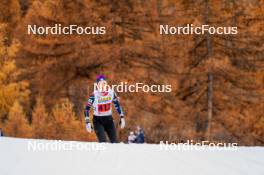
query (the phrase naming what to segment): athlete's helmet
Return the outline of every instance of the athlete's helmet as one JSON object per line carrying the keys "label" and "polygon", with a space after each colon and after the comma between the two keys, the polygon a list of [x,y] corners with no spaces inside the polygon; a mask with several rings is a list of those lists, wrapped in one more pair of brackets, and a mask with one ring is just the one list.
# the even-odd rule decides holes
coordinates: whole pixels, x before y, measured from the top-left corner
{"label": "athlete's helmet", "polygon": [[104,75],[98,75],[96,78],[97,86],[98,90],[101,94],[101,95],[105,96],[108,95],[109,88],[107,84],[106,79]]}
{"label": "athlete's helmet", "polygon": [[96,80],[97,83],[103,80],[106,81],[106,77],[103,75],[97,75]]}

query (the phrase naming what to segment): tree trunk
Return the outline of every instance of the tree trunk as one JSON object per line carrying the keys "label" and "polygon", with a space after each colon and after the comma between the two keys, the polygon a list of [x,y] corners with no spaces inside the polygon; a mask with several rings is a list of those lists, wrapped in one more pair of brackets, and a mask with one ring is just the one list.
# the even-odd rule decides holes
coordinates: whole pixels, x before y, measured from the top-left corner
{"label": "tree trunk", "polygon": [[[209,33],[206,34],[207,50],[207,58],[209,61],[208,76],[207,101],[207,128],[206,137],[207,141],[210,141],[211,139],[211,127],[213,111],[213,79],[211,59],[212,51],[212,46],[211,37]],[[205,20],[205,23],[208,24],[209,22],[209,10],[210,12],[209,0],[206,0]]]}

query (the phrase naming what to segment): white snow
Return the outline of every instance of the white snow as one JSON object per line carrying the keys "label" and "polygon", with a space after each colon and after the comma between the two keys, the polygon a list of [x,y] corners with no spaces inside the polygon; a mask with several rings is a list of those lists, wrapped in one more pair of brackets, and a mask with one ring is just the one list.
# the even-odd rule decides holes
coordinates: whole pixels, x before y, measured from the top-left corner
{"label": "white snow", "polygon": [[[45,140],[23,139],[0,137],[0,175],[91,175],[161,175],[165,174],[182,175],[264,175],[264,147],[240,147],[236,150],[210,150],[207,148],[199,150],[162,150],[159,145],[151,144],[106,144],[101,145],[98,143],[59,141]],[[72,150],[64,150],[62,148],[68,149],[73,144]],[[37,145],[39,150],[33,150]]]}

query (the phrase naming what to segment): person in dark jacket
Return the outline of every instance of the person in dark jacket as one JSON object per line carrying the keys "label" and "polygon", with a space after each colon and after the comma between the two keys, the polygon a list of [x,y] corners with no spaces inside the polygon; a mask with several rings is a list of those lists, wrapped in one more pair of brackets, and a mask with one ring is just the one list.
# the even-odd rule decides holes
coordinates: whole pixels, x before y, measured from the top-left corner
{"label": "person in dark jacket", "polygon": [[139,126],[137,126],[136,133],[136,137],[135,142],[137,143],[141,143],[139,144],[144,143],[145,143],[145,139],[144,130]]}

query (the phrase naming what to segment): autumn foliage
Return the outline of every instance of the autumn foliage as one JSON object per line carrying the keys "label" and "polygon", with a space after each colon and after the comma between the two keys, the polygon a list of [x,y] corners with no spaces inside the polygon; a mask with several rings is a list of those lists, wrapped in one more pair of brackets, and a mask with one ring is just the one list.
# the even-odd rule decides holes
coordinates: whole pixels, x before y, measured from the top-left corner
{"label": "autumn foliage", "polygon": [[[110,84],[142,82],[146,84],[172,84],[172,93],[120,93],[121,103],[125,111],[127,123],[126,130],[118,131],[120,139],[124,141],[129,131],[134,129],[136,125],[141,125],[145,129],[147,142],[157,143],[161,140],[181,142],[188,140],[198,141],[207,139],[212,141],[231,142],[236,142],[242,145],[264,145],[264,35],[263,31],[264,21],[263,15],[264,7],[264,0],[257,1],[201,0],[197,1],[187,0],[152,0],[148,1],[140,0],[70,0],[1,0],[0,5],[0,116],[0,125],[8,136],[50,139],[79,140],[95,140],[95,135],[86,133],[83,118],[83,108],[87,97],[92,92],[94,79],[97,74],[106,74]],[[179,35],[167,36],[159,34],[159,24],[179,25],[192,24],[196,26],[206,24],[213,26],[238,26],[238,35]],[[27,35],[27,24],[33,24],[44,26],[51,26],[58,23],[64,25],[77,24],[81,26],[105,26],[107,30],[106,35]]]}
{"label": "autumn foliage", "polygon": [[20,104],[16,101],[9,111],[8,119],[6,122],[4,130],[8,136],[19,137],[26,137],[24,138],[30,137],[32,136],[31,129],[31,128],[26,118],[26,116]]}

